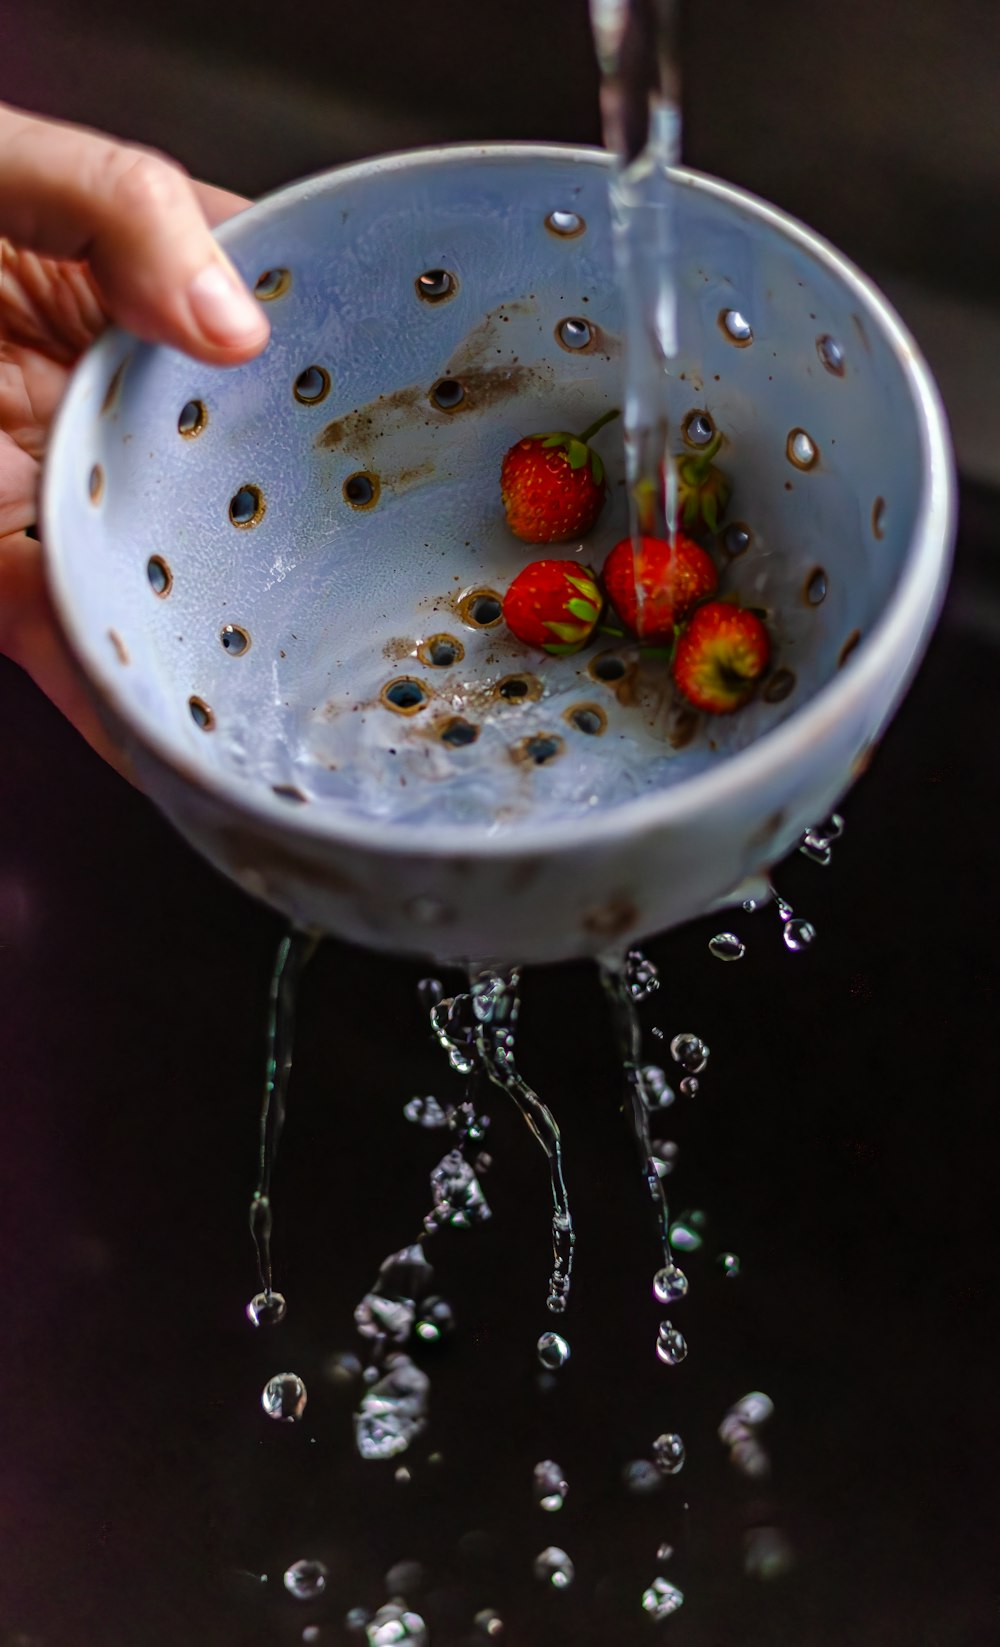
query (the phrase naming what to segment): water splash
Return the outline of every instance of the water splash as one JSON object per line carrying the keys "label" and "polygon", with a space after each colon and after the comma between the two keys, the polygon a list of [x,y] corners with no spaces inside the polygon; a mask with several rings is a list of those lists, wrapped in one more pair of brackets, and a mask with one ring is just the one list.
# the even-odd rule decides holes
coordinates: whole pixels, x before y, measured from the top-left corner
{"label": "water splash", "polygon": [[407,1450],[426,1425],[430,1383],[426,1375],[404,1354],[394,1354],[386,1360],[384,1375],[365,1391],[355,1418],[355,1438],[357,1449],[362,1458],[369,1460],[388,1460]]}
{"label": "water splash", "polygon": [[261,1291],[269,1299],[273,1292],[271,1241],[273,1230],[271,1186],[278,1148],[285,1121],[287,1093],[292,1064],[296,999],[299,980],[318,943],[314,936],[293,930],[284,937],[279,945],[271,977],[267,1025],[267,1046],[264,1089],[260,1113],[258,1174],[249,1212],[251,1234],[254,1240]]}
{"label": "water splash", "polygon": [[395,1647],[399,1644],[409,1643],[411,1647],[428,1647],[429,1636],[426,1624],[420,1615],[394,1602],[390,1602],[378,1610],[366,1627],[366,1640],[370,1647]]}
{"label": "water splash", "polygon": [[575,1235],[563,1169],[561,1135],[553,1114],[518,1072],[515,1060],[515,1035],[520,1003],[520,967],[500,971],[471,969],[471,1004],[476,1026],[475,1049],[489,1080],[510,1095],[548,1159],[553,1210],[552,1223],[553,1266],[546,1307],[555,1314],[564,1312],[570,1294]]}
{"label": "water splash", "polygon": [[612,955],[602,956],[599,966],[601,982],[610,1007],[618,1043],[627,1098],[626,1113],[638,1152],[640,1164],[658,1223],[665,1265],[670,1263],[668,1203],[651,1138],[649,1115],[674,1100],[662,1070],[642,1063],[642,1032],[637,1005],[645,996],[637,995],[630,980],[630,964],[634,951],[624,958]]}
{"label": "water splash", "polygon": [[661,1621],[675,1612],[683,1605],[684,1596],[681,1590],[661,1576],[657,1576],[652,1583],[645,1591],[642,1598],[642,1605],[647,1614],[656,1621]]}

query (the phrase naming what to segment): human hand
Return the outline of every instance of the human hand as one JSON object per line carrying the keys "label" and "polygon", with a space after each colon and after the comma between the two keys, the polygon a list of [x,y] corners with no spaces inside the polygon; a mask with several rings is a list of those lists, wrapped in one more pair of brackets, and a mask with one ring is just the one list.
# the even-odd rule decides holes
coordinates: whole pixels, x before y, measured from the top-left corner
{"label": "human hand", "polygon": [[34,528],[41,463],[52,418],[75,362],[111,319],[151,342],[169,344],[213,365],[239,364],[258,354],[269,337],[267,320],[209,231],[249,204],[235,195],[190,180],[179,167],[151,152],[74,126],[35,119],[0,104],[0,651],[22,666],[99,752],[117,764],[115,752],[92,706],[56,624],[45,583],[39,542],[27,533]]}

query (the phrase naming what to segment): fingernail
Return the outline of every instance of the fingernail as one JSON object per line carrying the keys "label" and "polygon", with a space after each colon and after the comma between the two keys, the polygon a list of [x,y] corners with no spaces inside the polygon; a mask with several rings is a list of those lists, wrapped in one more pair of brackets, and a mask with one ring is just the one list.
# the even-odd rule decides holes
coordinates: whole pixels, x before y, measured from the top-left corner
{"label": "fingernail", "polygon": [[194,319],[205,336],[212,342],[218,344],[244,345],[263,338],[267,332],[267,323],[258,305],[232,272],[222,262],[212,262],[200,271],[188,285],[188,298]]}

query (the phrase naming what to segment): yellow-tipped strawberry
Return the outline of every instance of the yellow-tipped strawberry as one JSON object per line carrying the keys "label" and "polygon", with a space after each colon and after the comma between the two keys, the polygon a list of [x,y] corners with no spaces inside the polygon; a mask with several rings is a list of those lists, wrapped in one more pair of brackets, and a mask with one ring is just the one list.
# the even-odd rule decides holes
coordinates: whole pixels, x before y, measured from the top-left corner
{"label": "yellow-tipped strawberry", "polygon": [[504,458],[501,473],[501,495],[509,527],[515,536],[528,543],[566,542],[584,536],[596,523],[608,492],[602,459],[587,443],[609,421],[618,415],[618,409],[611,409],[579,435],[558,431],[526,436],[509,449]]}
{"label": "yellow-tipped strawberry", "polygon": [[509,628],[521,640],[553,655],[568,655],[577,651],[589,640],[600,618],[603,607],[603,598],[591,569],[569,560],[540,560],[527,565],[511,584],[503,603],[503,616]]}
{"label": "yellow-tipped strawberry", "polygon": [[718,431],[708,446],[698,453],[686,453],[675,460],[678,486],[678,506],[677,523],[687,531],[696,534],[701,531],[717,532],[729,502],[731,489],[728,479],[713,461],[722,446],[722,436]]}
{"label": "yellow-tipped strawberry", "polygon": [[755,614],[724,601],[710,601],[696,608],[690,621],[677,640],[673,663],[673,673],[676,684],[692,705],[713,714],[731,713],[746,703],[767,666],[770,655],[770,642],[764,625]]}

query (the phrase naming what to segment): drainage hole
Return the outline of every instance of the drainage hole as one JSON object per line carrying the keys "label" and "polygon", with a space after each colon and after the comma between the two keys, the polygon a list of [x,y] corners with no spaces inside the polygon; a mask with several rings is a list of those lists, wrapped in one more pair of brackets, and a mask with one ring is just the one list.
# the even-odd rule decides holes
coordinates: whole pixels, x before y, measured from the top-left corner
{"label": "drainage hole", "polygon": [[424,708],[429,698],[428,690],[421,681],[411,677],[400,677],[384,686],[381,693],[382,702],[388,707],[398,712],[412,714]]}
{"label": "drainage hole", "polygon": [[459,640],[448,634],[439,634],[430,637],[418,646],[417,653],[422,662],[435,668],[447,668],[462,660],[464,656],[464,648]]}
{"label": "drainage hole", "polygon": [[441,741],[452,747],[463,747],[475,742],[479,736],[480,728],[461,717],[455,717],[446,722],[441,732]]}
{"label": "drainage hole", "polygon": [[594,704],[587,703],[573,706],[565,712],[565,718],[579,731],[588,735],[601,735],[607,728],[607,717],[603,709]]}
{"label": "drainage hole", "polygon": [[231,498],[229,506],[229,517],[233,525],[242,528],[252,527],[259,523],[265,512],[265,500],[260,488],[251,484],[241,487]]}

